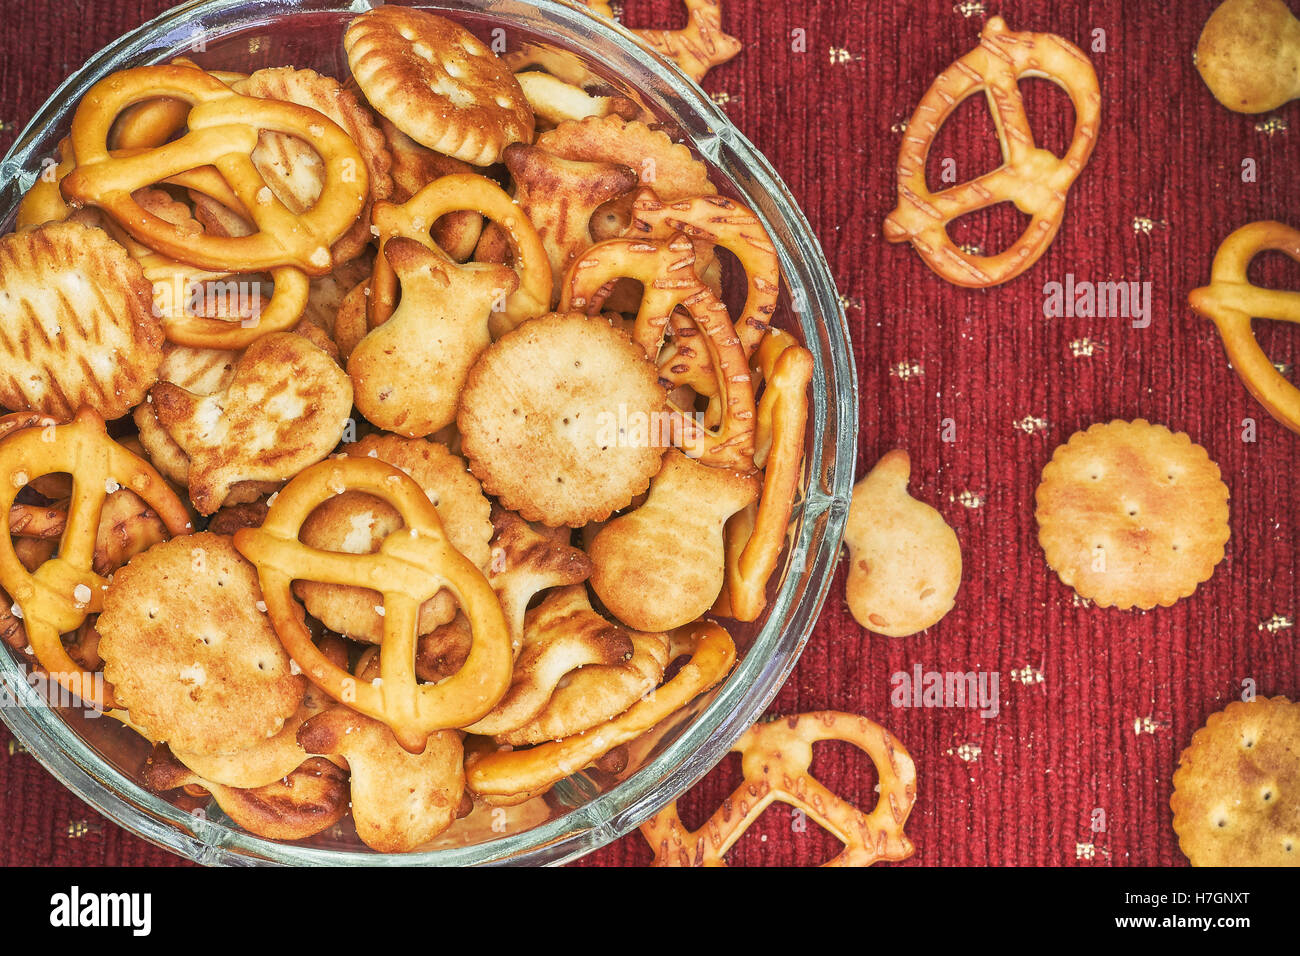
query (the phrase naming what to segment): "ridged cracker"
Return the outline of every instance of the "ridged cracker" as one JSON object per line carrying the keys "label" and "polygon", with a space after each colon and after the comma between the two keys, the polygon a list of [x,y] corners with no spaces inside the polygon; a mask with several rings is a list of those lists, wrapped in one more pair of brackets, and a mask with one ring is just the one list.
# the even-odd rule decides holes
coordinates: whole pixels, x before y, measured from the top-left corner
{"label": "ridged cracker", "polygon": [[448,19],[399,6],[384,6],[360,16],[350,24],[343,40],[354,79],[373,107],[419,144],[474,165],[487,166],[500,160],[503,149],[512,142],[531,142],[534,128],[533,114],[521,89],[506,65],[469,31]]}
{"label": "ridged cracker", "polygon": [[31,409],[60,419],[70,419],[81,405],[90,405],[107,420],[117,419],[139,403],[155,380],[162,357],[163,332],[159,318],[153,314],[153,291],[140,266],[105,231],[74,222],[54,223],[0,238],[0,406],[18,411]]}
{"label": "ridged cracker", "polygon": [[[654,366],[623,331],[612,328],[604,318],[555,313],[527,322],[499,340],[482,355],[471,370],[463,392],[457,421],[465,454],[488,494],[498,495],[503,505],[531,521],[576,527],[606,518],[646,489],[664,454],[663,428],[657,442],[653,424],[666,422],[665,395]],[[628,426],[637,421],[646,424],[642,433]]]}
{"label": "ridged cracker", "polygon": [[151,739],[199,754],[232,753],[271,738],[302,703],[307,679],[291,672],[291,664],[266,614],[257,608],[262,596],[255,568],[238,553],[228,539],[204,532],[158,544],[117,572],[104,598],[104,609],[97,621],[105,678],[114,685],[116,699]]}
{"label": "ridged cracker", "polygon": [[1194,866],[1300,866],[1300,703],[1279,697],[1234,702],[1208,719],[1181,755],[1170,803],[1181,848]]}
{"label": "ridged cracker", "polygon": [[1093,424],[1058,448],[1044,470],[1036,495],[1039,540],[1048,562],[1065,584],[1100,607],[1143,608],[1171,605],[1210,578],[1229,538],[1229,490],[1220,479],[1220,470],[1202,447],[1193,443],[1187,435],[1141,420]]}

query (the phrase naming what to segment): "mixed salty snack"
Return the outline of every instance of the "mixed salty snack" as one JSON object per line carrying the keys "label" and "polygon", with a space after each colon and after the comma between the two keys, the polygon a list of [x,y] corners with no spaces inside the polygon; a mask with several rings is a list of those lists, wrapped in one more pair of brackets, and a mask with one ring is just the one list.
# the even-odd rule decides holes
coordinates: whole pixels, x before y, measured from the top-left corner
{"label": "mixed salty snack", "polygon": [[[781,321],[779,257],[758,216],[718,191],[707,166],[639,104],[540,46],[497,54],[458,22],[415,9],[385,5],[355,18],[341,37],[350,75],[332,78],[292,64],[245,74],[207,70],[191,59],[115,72],[84,95],[57,156],[23,200],[13,233],[0,239],[0,431],[0,637],[29,664],[154,745],[140,782],[185,808],[214,802],[240,827],[271,840],[311,840],[349,816],[361,841],[378,852],[402,852],[490,840],[549,820],[553,786],[582,770],[615,778],[635,766],[653,732],[727,677],[739,654],[729,626],[763,617],[801,492],[814,356]],[[1059,35],[1015,32],[992,16],[974,48],[933,81],[910,120],[898,160],[898,205],[883,222],[886,240],[909,243],[937,275],[956,285],[987,290],[1028,271],[1049,247],[1100,134],[1100,89],[1088,55]],[[1226,554],[1229,492],[1214,461],[1186,435],[1142,420],[1093,424],[1056,449],[1035,494],[1040,546],[1062,583],[1100,607],[1151,609],[1191,597]],[[744,781],[699,830],[688,831],[672,804],[640,828],[660,865],[715,865],[773,800],[798,808],[845,843],[836,866],[905,859],[915,851],[903,828],[918,796],[914,761],[887,729],[857,715],[819,711],[755,725],[738,742]],[[1193,864],[1299,863],[1300,706],[1280,697],[1232,704],[1195,735],[1174,779],[1174,827]],[[902,638],[937,624],[959,600],[963,549],[939,511],[909,495],[909,453],[892,449],[856,485],[846,525],[848,609],[865,630]],[[1281,424],[1300,432],[1300,396],[1257,346],[1251,318],[1300,319],[1295,293],[1256,288],[1245,275],[1252,257],[1271,248],[1300,261],[1300,233],[1278,223],[1249,223],[1226,239],[1191,307],[1215,322],[1244,384]],[[1299,24],[1280,0],[1228,0],[1209,18],[1197,52],[1199,70],[1224,106],[1251,113],[1293,98]],[[935,192],[926,185],[926,159],[940,128],[966,97],[986,94],[1005,161],[984,177]],[[722,29],[718,0],[688,0],[684,29],[636,32],[695,81],[741,49]],[[867,754],[879,776],[877,805],[867,814],[826,790],[809,772],[813,743],[844,740]],[[1076,109],[1073,136],[1061,157],[1036,146],[1017,83],[1044,76],[1064,88]],[[1032,218],[1010,249],[984,256],[952,242],[951,220],[1004,201]]]}
{"label": "mixed salty snack", "polygon": [[[33,666],[155,745],[141,782],[183,805],[211,800],[249,832],[280,840],[308,840],[349,815],[361,841],[379,852],[408,852],[465,831],[488,839],[547,820],[546,793],[584,767],[616,776],[628,766],[628,745],[728,677],[738,650],[724,622],[755,622],[764,611],[800,489],[813,358],[792,333],[775,328],[782,275],[760,219],[718,191],[706,166],[631,99],[556,76],[529,47],[503,58],[455,21],[391,5],[354,18],[341,38],[351,76],[337,79],[289,65],[243,74],[207,71],[191,60],[119,71],[95,85],[79,103],[57,161],[24,198],[14,233],[0,239],[0,424],[0,570],[4,639]],[[714,4],[692,3],[688,29],[656,39],[695,73],[727,56]],[[528,804],[505,829],[486,830],[471,816]],[[726,302],[719,250],[735,257],[739,298]]]}

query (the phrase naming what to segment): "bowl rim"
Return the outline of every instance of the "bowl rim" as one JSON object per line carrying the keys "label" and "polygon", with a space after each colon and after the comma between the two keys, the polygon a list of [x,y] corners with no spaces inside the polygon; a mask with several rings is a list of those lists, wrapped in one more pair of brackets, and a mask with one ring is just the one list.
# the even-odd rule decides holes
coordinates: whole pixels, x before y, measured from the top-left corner
{"label": "bowl rim", "polygon": [[[575,36],[604,40],[643,74],[633,86],[642,94],[654,83],[692,147],[744,193],[758,190],[777,207],[793,248],[776,241],[796,317],[815,362],[809,418],[813,447],[808,458],[808,485],[782,583],[752,644],[708,703],[660,754],[605,792],[537,827],[474,846],[394,854],[278,843],[178,809],[114,768],[38,696],[15,657],[0,653],[0,687],[17,706],[0,709],[0,716],[17,738],[56,778],[101,814],[143,839],[203,864],[384,865],[559,864],[578,858],[625,835],[707,774],[766,708],[787,679],[812,632],[833,578],[849,502],[857,451],[858,389],[847,323],[825,256],[804,214],[772,167],[698,85],[621,25],[604,19],[574,0],[417,0],[399,5],[513,21],[531,31],[540,20],[561,33],[550,40],[570,50]],[[164,12],[102,48],[59,85],[24,128],[0,163],[0,222],[8,222],[41,163],[36,148],[73,102],[110,71],[146,62],[158,62],[185,51],[173,45],[179,30],[213,16],[224,18],[211,39],[300,13],[360,14],[381,3],[362,0],[191,0]],[[789,281],[799,263],[807,264],[811,287]],[[775,238],[773,223],[760,208],[753,209]],[[735,172],[743,172],[749,184],[739,185]]]}

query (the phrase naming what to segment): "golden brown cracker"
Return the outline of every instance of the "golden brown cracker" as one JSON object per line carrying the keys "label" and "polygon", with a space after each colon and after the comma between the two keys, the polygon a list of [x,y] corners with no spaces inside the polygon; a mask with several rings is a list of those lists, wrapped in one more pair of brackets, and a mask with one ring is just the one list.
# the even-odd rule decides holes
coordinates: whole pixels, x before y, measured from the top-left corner
{"label": "golden brown cracker", "polygon": [[571,546],[569,528],[552,529],[528,522],[515,513],[494,503],[491,514],[494,533],[491,543],[489,580],[500,601],[512,640],[514,655],[518,656],[522,646],[526,610],[535,596],[546,589],[581,583],[589,577],[592,569],[591,561],[583,551]]}
{"label": "golden brown cracker", "polygon": [[609,664],[591,663],[566,675],[559,681],[543,708],[529,721],[512,730],[496,735],[497,742],[517,746],[562,739],[583,732],[618,716],[657,687],[669,662],[670,639],[665,633],[650,634],[629,631],[633,654],[625,661]]}
{"label": "golden brown cracker", "polygon": [[118,704],[153,738],[198,754],[232,753],[273,736],[300,705],[307,686],[305,678],[292,672],[291,663],[264,611],[259,610],[261,594],[255,569],[236,551],[228,538],[203,533],[159,543],[118,571],[104,597],[104,609],[97,620],[105,678],[112,683]]}
{"label": "golden brown cracker", "polygon": [[471,366],[490,342],[489,317],[518,285],[518,276],[506,266],[471,264],[458,267],[412,239],[398,238],[387,241],[384,253],[401,283],[402,300],[389,319],[371,331],[352,350],[346,366],[355,388],[357,409],[376,426],[409,437],[424,437],[452,423]]}
{"label": "golden brown cracker", "polygon": [[324,458],[337,444],[352,407],[352,383],[328,354],[293,333],[274,333],[257,340],[239,360],[231,383],[223,390],[208,396],[196,395],[170,383],[159,383],[150,394],[161,426],[190,459],[188,481],[191,497],[201,514],[212,514],[227,501],[232,485],[245,481],[284,481],[311,464]]}
{"label": "golden brown cracker", "polygon": [[68,221],[49,224],[0,238],[0,406],[19,411],[29,409],[63,419],[70,418],[82,404],[91,406],[107,420],[118,418],[140,402],[156,378],[162,356],[163,330],[152,308],[153,292],[140,267],[105,231]]}
{"label": "golden brown cracker", "polygon": [[724,530],[726,520],[756,499],[761,488],[756,477],[704,465],[671,448],[663,459],[663,466],[650,484],[650,494],[643,505],[606,523],[588,548],[594,568],[590,584],[600,600],[617,619],[633,629],[646,632],[668,631],[699,619],[713,605],[725,581]]}
{"label": "golden brown cracker", "polygon": [[415,849],[445,830],[457,817],[465,787],[461,732],[448,730],[432,733],[421,753],[411,754],[398,743],[391,730],[382,723],[339,705],[309,720],[299,731],[298,740],[303,749],[316,754],[342,756],[347,760],[351,775],[351,811],[359,837],[368,846],[380,852],[407,852]]}
{"label": "golden brown cracker", "polygon": [[608,621],[592,609],[584,586],[575,585],[552,591],[539,605],[528,612],[525,621],[523,647],[516,661],[509,690],[487,715],[463,729],[470,733],[488,736],[509,732],[529,723],[543,711],[559,683],[569,674],[589,665],[620,665],[630,661],[635,651],[629,631]]}
{"label": "golden brown cracker", "polygon": [[188,793],[207,791],[226,815],[250,833],[276,840],[299,840],[321,832],[339,821],[348,811],[348,773],[322,757],[305,757],[294,767],[279,777],[255,788],[240,788],[217,783],[186,767],[163,745],[158,745],[147,762],[142,775],[144,785],[155,793],[183,788]]}
{"label": "golden brown cracker", "polygon": [[1233,702],[1207,720],[1181,755],[1170,803],[1179,844],[1193,866],[1300,866],[1300,704],[1280,696]]}
{"label": "golden brown cracker", "polygon": [[461,397],[457,421],[467,459],[488,493],[499,496],[503,505],[532,521],[577,527],[606,518],[644,490],[659,466],[666,444],[667,412],[656,370],[630,338],[600,317],[555,313],[526,323],[493,344],[473,366]]}
{"label": "golden brown cracker", "polygon": [[910,460],[906,452],[898,448],[886,454],[854,488],[844,538],[851,554],[846,589],[850,611],[861,626],[885,636],[906,636],[928,628],[943,618],[954,605],[962,574],[962,556],[957,536],[936,509],[909,496]]}
{"label": "golden brown cracker", "polygon": [[343,39],[353,77],[373,107],[421,145],[475,165],[489,165],[499,160],[504,147],[513,142],[531,140],[534,127],[533,113],[509,69],[479,40],[459,24],[432,14],[395,5],[372,10],[352,21]]}
{"label": "golden brown cracker", "polygon": [[1099,423],[1072,435],[1044,468],[1036,496],[1039,539],[1049,565],[1081,596],[1102,607],[1149,608],[1169,605],[1192,594],[1200,583],[1208,580],[1223,557],[1229,536],[1229,492],[1214,461],[1185,434],[1140,420]]}

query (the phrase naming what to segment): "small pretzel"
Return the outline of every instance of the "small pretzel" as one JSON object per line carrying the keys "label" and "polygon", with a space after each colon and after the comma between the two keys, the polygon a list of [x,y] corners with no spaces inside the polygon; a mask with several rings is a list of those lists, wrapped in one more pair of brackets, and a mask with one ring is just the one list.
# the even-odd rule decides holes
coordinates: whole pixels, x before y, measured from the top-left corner
{"label": "small pretzel", "polygon": [[[312,275],[328,274],[333,264],[329,246],[352,226],[368,198],[369,176],[359,151],[346,132],[320,112],[294,104],[239,95],[218,78],[185,66],[152,66],[123,70],[102,80],[85,95],[73,118],[71,137],[78,167],[61,182],[64,194],[74,205],[89,204],[102,208],[131,235],[159,253],[206,269],[248,272],[293,265]],[[177,236],[172,225],[143,209],[131,195],[135,190],[205,165],[215,166],[259,228],[247,237]],[[324,185],[316,204],[301,215],[292,214],[269,188],[250,158],[262,129],[283,133],[309,143],[322,159]],[[129,106],[159,97],[177,98],[192,105],[187,118],[188,132],[177,140],[130,155],[111,156],[106,142],[115,118]]]}
{"label": "small pretzel", "polygon": [[695,249],[689,238],[677,233],[667,243],[628,238],[608,239],[588,249],[568,270],[561,292],[560,310],[598,314],[616,279],[632,278],[641,282],[645,290],[631,336],[651,361],[657,361],[669,323],[678,307],[687,311],[693,323],[689,328],[677,323],[673,355],[696,354],[695,338],[702,338],[705,355],[689,363],[671,363],[660,369],[661,380],[674,387],[705,362],[713,371],[716,394],[721,397],[721,420],[716,430],[710,430],[671,401],[668,405],[675,430],[680,426],[683,449],[706,465],[748,471],[753,469],[755,394],[742,343],[727,315],[726,307],[695,273]]}
{"label": "small pretzel", "polygon": [[725,630],[714,622],[700,621],[674,631],[670,660],[688,653],[690,658],[673,678],[617,717],[573,737],[519,750],[497,750],[480,741],[467,748],[466,770],[468,787],[489,802],[520,803],[548,789],[560,780],[587,767],[608,752],[638,737],[721,681],[731,669],[736,657],[735,645]]}
{"label": "small pretzel", "polygon": [[772,330],[759,347],[753,363],[766,384],[758,406],[755,465],[764,469],[763,489],[757,506],[751,505],[728,521],[726,528],[727,571],[725,588],[714,612],[741,621],[755,621],[766,605],[766,587],[785,544],[789,523],[800,485],[808,407],[808,392],[814,369],[813,356],[784,331]]}
{"label": "small pretzel", "polygon": [[[84,407],[70,424],[16,430],[0,441],[0,586],[15,600],[35,656],[54,680],[101,710],[112,706],[111,691],[74,663],[64,648],[59,635],[75,630],[88,615],[100,611],[107,581],[93,570],[96,544],[105,499],[118,486],[128,488],[152,507],[173,537],[191,532],[189,511],[154,468],[111,439],[99,414]],[[14,553],[11,537],[10,510],[19,491],[36,477],[55,473],[72,474],[73,490],[57,555],[29,573]]]}
{"label": "small pretzel", "polygon": [[[861,716],[832,712],[816,712],[753,725],[731,749],[742,754],[743,783],[699,830],[686,832],[674,802],[640,828],[655,853],[654,866],[725,866],[725,854],[774,800],[793,806],[837,837],[846,848],[826,866],[869,866],[880,860],[898,861],[913,855],[915,846],[902,830],[916,799],[915,764],[906,750],[887,730]],[[877,768],[879,797],[873,811],[866,815],[827,789],[809,774],[814,742],[831,740],[849,742],[865,752]]]}
{"label": "small pretzel", "polygon": [[[907,128],[898,160],[899,204],[884,222],[884,236],[890,242],[910,241],[929,266],[942,277],[959,286],[982,288],[1005,283],[1033,265],[1051,243],[1061,225],[1068,190],[1089,159],[1097,140],[1100,112],[1100,94],[1095,71],[1083,51],[1054,34],[1009,32],[1002,17],[991,17],[982,31],[980,45],[939,75],[920,102]],[[941,126],[967,96],[985,90],[1004,159],[1002,166],[975,179],[933,194],[926,185],[926,158]],[[1076,117],[1071,145],[1062,159],[1035,145],[1017,82],[1027,76],[1046,78],[1064,89],[1073,103]],[[996,256],[971,255],[956,247],[946,227],[954,219],[1007,200],[1033,219],[1016,243]]]}
{"label": "small pretzel", "polygon": [[723,247],[735,255],[745,272],[748,283],[747,297],[735,328],[747,356],[752,356],[770,325],[771,318],[777,307],[781,276],[778,257],[768,234],[756,216],[743,206],[721,195],[698,196],[669,203],[662,202],[651,189],[645,188],[637,195],[632,206],[632,222],[627,231],[628,235],[664,241],[679,232],[692,239]]}
{"label": "small pretzel", "polygon": [[[121,113],[112,126],[109,145],[113,149],[148,148],[159,147],[185,128],[191,105],[184,100],[173,98],[157,98],[138,103],[127,108]],[[224,71],[205,71],[228,85],[247,79],[246,74]],[[172,59],[171,65],[200,70],[198,64],[186,57]]]}
{"label": "small pretzel", "polygon": [[550,307],[553,280],[547,254],[537,231],[524,213],[499,186],[485,177],[475,174],[453,174],[435,180],[401,205],[380,201],[374,204],[372,220],[379,239],[379,252],[375,257],[368,308],[368,325],[373,329],[391,317],[397,301],[397,278],[383,251],[388,239],[399,237],[412,239],[452,261],[433,241],[429,231],[437,220],[448,213],[469,210],[477,212],[498,225],[508,238],[514,254],[515,268],[520,278],[519,288],[505,300],[504,318],[509,326],[496,331],[502,334],[531,318],[547,313]]}
{"label": "small pretzel", "polygon": [[[480,571],[449,543],[435,508],[415,480],[379,459],[345,458],[323,461],[303,471],[280,492],[261,528],[242,528],[234,537],[235,547],[257,566],[268,613],[285,649],[317,686],[351,708],[388,725],[405,750],[419,754],[431,733],[471,723],[486,714],[509,688],[512,658],[509,633],[497,597]],[[370,588],[383,594],[384,621],[379,678],[372,682],[359,681],[317,649],[289,587],[295,579]],[[385,537],[377,553],[357,555],[310,548],[298,539],[302,524],[319,504],[348,490],[364,491],[388,502],[401,514],[405,527]],[[418,609],[445,586],[456,599],[471,627],[474,642],[462,670],[438,684],[418,685],[414,670]]]}
{"label": "small pretzel", "polygon": [[679,30],[637,30],[633,31],[652,48],[668,59],[674,60],[685,73],[699,83],[713,66],[721,65],[736,56],[742,49],[740,41],[722,31],[720,0],[683,0],[688,14],[686,26]]}
{"label": "small pretzel", "polygon": [[1232,366],[1249,391],[1275,419],[1294,432],[1300,433],[1300,391],[1277,370],[1259,345],[1251,326],[1252,317],[1300,323],[1300,292],[1268,289],[1255,286],[1246,277],[1251,260],[1263,250],[1282,251],[1293,260],[1300,261],[1300,231],[1275,221],[1260,221],[1238,228],[1223,241],[1213,261],[1210,285],[1192,290],[1188,300],[1196,312],[1214,322],[1222,338]]}

